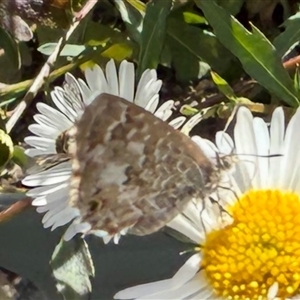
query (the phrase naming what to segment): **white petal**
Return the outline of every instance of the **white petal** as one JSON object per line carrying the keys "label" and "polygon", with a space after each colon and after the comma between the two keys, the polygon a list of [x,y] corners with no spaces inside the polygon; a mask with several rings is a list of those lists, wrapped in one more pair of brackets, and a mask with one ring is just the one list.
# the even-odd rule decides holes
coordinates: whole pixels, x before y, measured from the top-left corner
{"label": "white petal", "polygon": [[[68,202],[69,194],[69,183],[68,182],[61,184],[57,184],[56,186],[52,186],[50,190],[51,192],[46,194],[46,189],[45,192],[40,194],[37,198],[33,200],[32,205],[37,206],[47,205],[52,203],[55,202],[62,202],[66,203]],[[33,190],[40,189],[41,188],[37,188]]]}
{"label": "white petal", "polygon": [[146,70],[142,75],[138,85],[134,101],[136,105],[143,107],[146,107],[147,104],[152,97],[159,92],[160,89],[162,84],[161,80],[157,80],[156,74],[156,70]]}
{"label": "white petal", "polygon": [[66,93],[66,94],[70,96],[70,100],[74,107],[77,109],[79,108],[82,109],[83,94],[83,90],[82,90],[80,85],[77,79],[70,73],[66,73],[65,76],[65,82],[64,86],[63,86]]}
{"label": "white petal", "polygon": [[[240,162],[236,164],[237,171],[240,172],[241,179],[243,180],[243,189],[246,190],[254,186],[254,187],[258,185],[259,179],[256,175],[260,175],[255,171],[256,163],[256,157],[257,153],[255,137],[253,127],[253,118],[251,113],[248,109],[244,107],[240,107],[237,113],[237,118],[236,125],[234,129],[234,133],[236,149],[236,154],[241,156]],[[244,155],[249,153],[249,156]]]}
{"label": "white petal", "polygon": [[175,129],[176,129],[180,128],[185,121],[186,119],[187,118],[183,116],[179,116],[181,117],[178,117],[170,121],[169,124],[171,126]]}
{"label": "white petal", "polygon": [[82,79],[78,79],[78,82],[82,91],[82,93],[83,101],[85,105],[89,105],[91,103],[87,101],[90,100],[90,95],[91,97],[92,92],[87,85]]}
{"label": "white petal", "polygon": [[65,233],[64,236],[64,240],[68,241],[72,239],[76,234],[81,233],[87,233],[90,229],[91,231],[91,226],[90,224],[85,222],[86,223],[76,223],[76,219],[68,228]]}
{"label": "white petal", "polygon": [[279,287],[278,282],[274,282],[276,283],[273,283],[271,287],[269,288],[267,296],[268,300],[272,300],[275,299],[275,298],[277,295]]}
{"label": "white petal", "polygon": [[106,65],[106,75],[108,87],[108,93],[112,95],[118,96],[119,94],[119,85],[118,80],[116,67],[113,59],[111,59]]}
{"label": "white petal", "polygon": [[60,134],[61,132],[56,128],[51,127],[38,124],[30,124],[28,128],[32,133],[38,136],[52,139],[56,139]]}
{"label": "white petal", "polygon": [[167,226],[183,234],[196,243],[200,243],[201,238],[199,232],[199,230],[194,227],[182,214],[180,214],[167,224]]}
{"label": "white petal", "polygon": [[149,101],[144,108],[146,110],[152,113],[153,114],[157,107],[159,102],[159,96],[158,94],[149,99]]}
{"label": "white petal", "polygon": [[40,172],[40,173],[30,175],[25,177],[22,181],[24,185],[31,186],[47,185],[51,185],[64,182],[65,181],[69,180],[71,173],[71,167],[70,162],[64,162],[48,170]]}
{"label": "white petal", "polygon": [[265,122],[260,118],[254,118],[253,123],[254,130],[257,149],[256,166],[256,172],[259,173],[259,182],[257,182],[257,188],[262,188],[267,186],[268,179],[269,173],[269,157],[270,141],[268,128]]}
{"label": "white petal", "polygon": [[[214,144],[210,141],[206,139],[204,139],[199,136],[193,136],[191,139],[200,147],[203,152],[203,154],[207,157],[213,162],[215,162],[216,155],[218,152],[218,150]],[[199,154],[200,156],[200,151]]]}
{"label": "white petal", "polygon": [[125,60],[123,60],[120,65],[119,70],[119,96],[131,102],[133,102],[134,92],[135,74],[134,67],[133,63],[128,62]]}
{"label": "white petal", "polygon": [[[283,109],[279,107],[274,110],[271,121],[270,128],[270,155],[279,155],[283,154],[283,147],[285,128],[285,121]],[[268,182],[268,187],[278,187],[278,183],[279,184],[282,165],[282,157],[270,157],[270,168]]]}
{"label": "white petal", "polygon": [[142,299],[140,300],[153,299],[155,300],[160,299],[172,299],[170,300],[177,299],[184,299],[192,295],[201,289],[201,286],[199,286],[199,282],[197,278],[196,278],[192,280],[174,290],[170,290],[157,293],[151,296],[147,296],[138,298],[137,300]]}
{"label": "white petal", "polygon": [[41,150],[53,151],[54,153],[56,150],[55,141],[52,139],[41,137],[31,136],[24,138],[25,143],[26,143],[31,146]]}
{"label": "white petal", "polygon": [[38,196],[34,199],[33,200],[31,204],[33,206],[47,205],[46,196],[44,195],[40,195],[42,196]]}
{"label": "white petal", "polygon": [[43,103],[39,102],[38,104],[37,102],[37,108],[39,112],[45,116],[46,116],[49,121],[50,124],[54,126],[51,127],[57,128],[59,130],[63,131],[73,126],[73,123],[63,114],[57,110]]}
{"label": "white petal", "polygon": [[59,131],[59,133],[63,131],[69,127],[63,126],[64,128],[63,130],[60,126],[60,128],[58,128],[57,124],[46,116],[41,114],[37,114],[33,116],[33,118],[37,124],[38,123],[41,126],[46,128],[49,127],[50,127]]}
{"label": "white petal", "polygon": [[29,149],[25,150],[25,154],[29,156],[30,157],[40,156],[44,155],[55,154],[56,152],[56,150],[49,149],[45,150],[37,149],[31,148],[33,149]]}
{"label": "white petal", "polygon": [[200,271],[197,275],[197,276],[194,280],[196,279],[198,281],[199,287],[202,289],[197,293],[194,294],[192,298],[186,298],[195,300],[204,299],[222,300],[222,297],[217,297],[210,286],[208,284],[207,279],[206,279],[203,271]]}
{"label": "white petal", "polygon": [[299,146],[298,139],[294,137],[299,136],[300,120],[300,110],[298,109],[291,119],[287,127],[284,142],[285,147],[284,152],[284,156],[282,160],[282,167],[284,170],[284,172],[281,172],[280,187],[285,189],[290,188],[294,190],[299,180],[297,176],[297,167],[299,163],[298,158],[299,160]]}
{"label": "white petal", "polygon": [[96,90],[99,94],[108,92],[108,86],[107,81],[102,70],[98,65],[94,65],[92,69],[88,68],[85,70],[85,74],[86,80],[90,89],[92,92],[96,92]]}
{"label": "white petal", "polygon": [[54,91],[51,92],[51,97],[54,103],[59,110],[70,119],[73,124],[76,120],[77,114],[75,110],[67,100],[66,102],[65,91],[60,87],[56,87]]}
{"label": "white petal", "polygon": [[[50,203],[47,203],[50,201],[46,200],[46,204],[42,206],[37,207],[36,210],[38,213],[42,213],[50,211],[56,208],[57,205],[56,201],[54,201]],[[43,196],[41,197],[45,197],[47,196]],[[39,197],[35,199],[41,198]],[[60,200],[62,199],[58,199]],[[59,200],[58,203],[59,202],[60,202]]]}
{"label": "white petal", "polygon": [[56,215],[63,210],[66,209],[68,204],[66,202],[62,201],[61,201],[56,204],[56,207],[50,210],[43,216],[42,223],[44,224],[44,228],[46,228],[50,227],[54,224],[56,219],[55,218]]}
{"label": "white petal", "polygon": [[72,207],[68,207],[66,208],[58,213],[57,213],[53,219],[53,225],[51,229],[51,231],[55,230],[58,227],[64,226],[65,225],[75,218],[79,217],[80,215],[80,213],[78,209]]}
{"label": "white petal", "polygon": [[234,150],[234,143],[232,139],[228,134],[223,131],[220,131],[216,133],[216,145],[219,150],[220,153],[224,155],[232,155]]}
{"label": "white petal", "polygon": [[187,134],[203,119],[203,115],[202,113],[198,113],[195,115],[186,122],[181,130],[183,132]]}
{"label": "white petal", "polygon": [[199,254],[195,254],[189,258],[186,262],[178,271],[173,278],[165,280],[155,282],[141,285],[125,289],[117,293],[114,297],[114,299],[130,299],[137,298],[141,297],[145,295],[152,295],[158,292],[166,291],[175,289],[183,285],[195,276],[195,275],[199,270],[201,260],[201,256]]}
{"label": "white petal", "polygon": [[64,184],[49,186],[44,186],[35,188],[30,190],[26,193],[28,197],[35,197],[50,194],[59,190],[64,189],[69,187],[69,185],[68,183],[64,183]]}
{"label": "white petal", "polygon": [[173,100],[169,100],[165,102],[157,109],[157,110],[154,115],[158,118],[162,119],[164,121],[168,119],[172,114],[172,109],[174,106],[174,102]]}

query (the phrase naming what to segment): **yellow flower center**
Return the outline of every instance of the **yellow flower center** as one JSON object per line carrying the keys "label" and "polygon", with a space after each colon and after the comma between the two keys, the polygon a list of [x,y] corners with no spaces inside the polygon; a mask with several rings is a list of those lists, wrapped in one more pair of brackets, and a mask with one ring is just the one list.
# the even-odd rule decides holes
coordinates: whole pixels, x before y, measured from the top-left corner
{"label": "yellow flower center", "polygon": [[201,247],[203,259],[201,263],[201,269],[203,269],[209,283],[215,291],[216,295],[224,299],[252,299],[267,299],[271,292],[275,290],[276,299],[287,299],[300,293],[300,200],[298,194],[274,190],[254,190],[248,192],[231,207],[225,208],[233,218],[233,223],[221,229],[213,231],[207,235],[205,244]]}

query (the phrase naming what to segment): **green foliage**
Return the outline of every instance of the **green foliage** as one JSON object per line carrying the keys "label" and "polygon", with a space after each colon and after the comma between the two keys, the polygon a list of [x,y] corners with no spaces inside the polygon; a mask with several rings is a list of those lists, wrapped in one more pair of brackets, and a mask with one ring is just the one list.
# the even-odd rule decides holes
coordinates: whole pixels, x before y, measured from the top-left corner
{"label": "green foliage", "polygon": [[284,55],[289,49],[291,46],[298,43],[300,39],[300,13],[297,13],[284,22],[281,26],[285,28],[285,30],[274,39],[274,45],[278,54],[280,57]]}
{"label": "green foliage", "polygon": [[158,65],[160,57],[163,47],[165,39],[166,31],[166,24],[167,18],[171,10],[172,0],[167,0],[163,1],[154,1],[150,3],[147,7],[146,12],[143,23],[143,29],[141,33],[141,38],[139,58],[139,76],[148,68],[152,69],[156,69]]}
{"label": "green foliage", "polygon": [[264,35],[252,24],[252,33],[247,30],[232,16],[212,1],[206,1],[196,0],[197,5],[201,8],[220,41],[241,61],[246,72],[254,78],[261,84],[291,106],[298,106],[299,102],[294,88],[293,83],[286,70],[284,69],[279,57],[276,52],[274,47]]}
{"label": "green foliage", "polygon": [[66,243],[63,239],[62,239],[55,249],[50,264],[53,270],[53,275],[57,281],[56,285],[58,292],[62,293],[65,299],[84,300],[89,299],[92,287],[91,288],[90,276],[93,277],[95,272],[91,256],[86,242],[81,237],[77,237]]}

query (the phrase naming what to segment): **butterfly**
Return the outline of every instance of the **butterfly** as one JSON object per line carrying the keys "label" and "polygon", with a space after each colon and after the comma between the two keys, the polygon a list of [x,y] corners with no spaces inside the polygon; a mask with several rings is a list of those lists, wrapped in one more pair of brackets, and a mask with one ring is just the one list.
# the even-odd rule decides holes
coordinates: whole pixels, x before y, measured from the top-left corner
{"label": "butterfly", "polygon": [[120,97],[107,94],[100,94],[85,109],[80,118],[67,134],[69,141],[67,151],[71,161],[72,171],[70,182],[69,205],[78,209],[81,214],[81,221],[90,223],[92,230],[102,230],[112,235],[128,229],[129,233],[137,235],[146,235],[156,232],[178,215],[192,199],[197,198],[203,199],[206,195],[214,191],[220,179],[220,172],[192,139],[180,132],[142,108]]}

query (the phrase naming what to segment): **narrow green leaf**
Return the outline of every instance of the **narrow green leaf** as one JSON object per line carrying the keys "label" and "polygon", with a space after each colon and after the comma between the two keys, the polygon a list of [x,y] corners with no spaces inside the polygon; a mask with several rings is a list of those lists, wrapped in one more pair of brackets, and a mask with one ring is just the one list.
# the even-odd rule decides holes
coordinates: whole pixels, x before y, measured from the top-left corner
{"label": "narrow green leaf", "polygon": [[252,33],[245,29],[235,18],[230,15],[213,1],[195,0],[198,7],[202,10],[210,25],[212,26],[217,37],[241,62],[246,72],[255,79],[263,86],[282,100],[292,106],[298,106],[299,102],[292,80],[282,65],[281,61],[276,52],[274,47],[269,41],[256,27],[252,25]]}
{"label": "narrow green leaf", "polygon": [[285,31],[284,31],[275,38],[273,42],[277,52],[280,57],[281,57],[288,51],[290,47],[296,43],[298,43],[300,39],[300,12],[298,12],[283,23],[282,27],[285,27]]}
{"label": "narrow green leaf", "polygon": [[50,263],[53,270],[53,274],[57,282],[56,286],[58,291],[62,294],[65,300],[85,300],[89,299],[92,287],[91,288],[90,276],[94,277],[95,273],[92,259],[86,242],[80,237],[76,236],[75,238],[67,242],[62,239],[55,249]]}
{"label": "narrow green leaf", "polygon": [[219,75],[215,72],[211,71],[211,73],[212,79],[217,86],[220,92],[225,95],[228,99],[235,101],[236,97],[233,90],[227,82]]}
{"label": "narrow green leaf", "polygon": [[164,43],[166,31],[166,19],[170,12],[172,5],[172,0],[156,0],[148,3],[144,20],[143,25],[143,29],[141,35],[141,44],[140,51],[138,72],[139,76],[148,68],[157,68]]}

